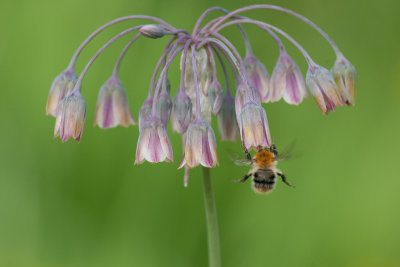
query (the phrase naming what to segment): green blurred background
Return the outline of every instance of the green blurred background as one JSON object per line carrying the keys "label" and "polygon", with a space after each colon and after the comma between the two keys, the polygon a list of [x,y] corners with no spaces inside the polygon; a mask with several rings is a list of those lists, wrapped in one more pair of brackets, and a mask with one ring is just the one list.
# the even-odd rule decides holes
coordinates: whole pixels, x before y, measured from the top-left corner
{"label": "green blurred background", "polygon": [[[0,110],[2,125],[0,147],[0,266],[66,266],[206,266],[208,262],[205,219],[200,167],[192,170],[188,189],[183,187],[183,170],[177,170],[182,150],[179,136],[169,130],[174,149],[175,163],[133,165],[138,135],[138,127],[118,128],[105,131],[92,127],[98,89],[110,75],[115,60],[129,37],[117,43],[104,53],[90,70],[83,84],[83,95],[89,105],[85,129],[81,143],[70,141],[64,144],[53,138],[54,118],[45,116],[45,103],[52,80],[66,67],[76,48],[97,27],[117,17],[132,14],[157,15],[176,27],[191,30],[197,18],[206,8],[216,5],[231,9],[262,2],[218,1],[103,1],[2,0],[0,4],[0,77],[1,85]],[[266,105],[273,137],[278,147],[284,147],[296,140],[295,158],[279,165],[297,189],[292,189],[279,182],[275,191],[269,196],[255,195],[248,184],[231,183],[247,172],[247,168],[233,166],[226,150],[240,151],[240,143],[218,143],[219,167],[213,170],[213,174],[220,229],[223,266],[400,266],[400,179],[399,172],[400,58],[399,47],[400,3],[395,0],[383,0],[378,3],[352,0],[320,1],[314,0],[292,1],[270,0],[269,4],[278,4],[303,14],[318,24],[335,40],[345,55],[357,68],[359,80],[356,107],[341,107],[327,116],[323,116],[313,99],[306,100],[298,108],[282,102]],[[122,63],[120,77],[127,89],[132,112],[137,118],[139,106],[145,100],[152,71],[167,40],[138,40]],[[310,53],[317,62],[330,69],[335,57],[327,42],[308,26],[285,14],[266,10],[250,12],[246,14],[282,27],[294,36]],[[255,28],[246,26],[256,54],[271,72],[277,58],[277,49],[271,38]],[[77,71],[81,71],[85,64],[101,45],[119,31],[138,22],[123,22],[106,31],[92,42],[78,60]],[[235,28],[223,32],[243,51],[243,45]],[[305,73],[306,67],[302,56],[286,41],[289,51]],[[178,73],[176,64],[169,74],[173,90],[178,87]]]}

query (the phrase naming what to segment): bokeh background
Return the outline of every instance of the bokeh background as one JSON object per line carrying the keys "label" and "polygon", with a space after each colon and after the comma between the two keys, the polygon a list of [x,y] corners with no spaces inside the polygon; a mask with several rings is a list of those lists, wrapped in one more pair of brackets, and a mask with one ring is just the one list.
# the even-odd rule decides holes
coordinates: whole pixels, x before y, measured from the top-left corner
{"label": "bokeh background", "polygon": [[[83,84],[83,95],[88,104],[88,114],[81,144],[71,141],[64,144],[53,138],[54,118],[45,116],[45,103],[52,80],[66,67],[76,48],[97,27],[117,17],[132,14],[144,14],[158,16],[177,27],[191,30],[198,16],[208,7],[218,5],[230,10],[262,1],[128,1],[124,0],[104,1],[1,0],[0,5],[0,116],[2,127],[0,136],[0,266],[54,267],[105,266],[207,266],[207,245],[201,174],[201,168],[191,170],[189,188],[183,188],[183,170],[177,170],[182,150],[179,136],[168,128],[174,149],[175,163],[133,165],[138,135],[138,127],[118,128],[104,131],[92,126],[98,90],[110,74],[115,61],[129,37],[118,42],[105,52],[90,70]],[[218,143],[219,167],[212,170],[219,220],[223,266],[400,266],[400,177],[399,173],[400,57],[399,48],[400,3],[395,0],[383,0],[378,3],[352,0],[320,1],[315,0],[285,1],[270,0],[269,4],[278,4],[303,14],[319,25],[335,40],[346,56],[357,68],[359,80],[356,107],[341,107],[327,116],[323,116],[313,99],[306,100],[298,108],[281,102],[265,105],[269,118],[271,131],[277,146],[283,148],[293,141],[297,143],[292,160],[279,164],[296,188],[292,189],[279,182],[275,191],[267,196],[255,195],[248,184],[238,184],[231,182],[247,172],[247,168],[235,166],[230,162],[227,150],[240,151],[240,143]],[[120,77],[127,89],[132,112],[137,118],[139,106],[145,100],[152,71],[167,40],[140,39],[130,50],[122,64]],[[276,11],[249,11],[247,15],[275,24],[292,34],[310,53],[317,62],[328,68],[333,64],[334,55],[327,42],[308,26],[296,19]],[[256,54],[271,72],[278,56],[276,47],[271,38],[255,28],[246,26]],[[81,71],[88,60],[103,43],[121,30],[138,22],[123,22],[106,31],[85,49],[78,62],[77,71]],[[286,42],[289,51],[305,74],[306,66],[299,52]],[[243,44],[235,28],[223,32],[243,51]],[[168,72],[174,92],[178,86],[178,63]],[[217,131],[215,118],[212,125]]]}

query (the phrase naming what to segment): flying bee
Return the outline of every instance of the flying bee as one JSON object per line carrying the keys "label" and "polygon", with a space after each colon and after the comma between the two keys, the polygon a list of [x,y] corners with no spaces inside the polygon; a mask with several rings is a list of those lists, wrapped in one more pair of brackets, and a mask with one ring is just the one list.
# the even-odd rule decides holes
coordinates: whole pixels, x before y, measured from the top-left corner
{"label": "flying bee", "polygon": [[286,179],[284,174],[278,169],[276,167],[278,160],[284,160],[290,157],[290,153],[285,153],[278,156],[278,152],[275,145],[273,144],[269,147],[259,147],[257,152],[253,158],[245,147],[244,151],[246,154],[246,158],[238,159],[234,160],[235,164],[241,166],[252,165],[252,169],[241,179],[235,181],[237,182],[244,183],[248,178],[252,177],[252,183],[254,191],[259,193],[266,194],[270,192],[274,189],[276,181],[277,176],[280,176],[283,182],[288,186],[293,187]]}

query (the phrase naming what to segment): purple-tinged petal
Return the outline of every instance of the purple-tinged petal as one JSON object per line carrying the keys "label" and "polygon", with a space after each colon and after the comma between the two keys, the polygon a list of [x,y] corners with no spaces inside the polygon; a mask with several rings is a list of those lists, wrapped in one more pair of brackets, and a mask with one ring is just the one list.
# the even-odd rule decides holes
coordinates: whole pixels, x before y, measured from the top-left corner
{"label": "purple-tinged petal", "polygon": [[260,98],[262,102],[269,102],[270,94],[270,80],[268,72],[263,64],[252,54],[248,53],[245,58],[244,61],[246,72],[249,78],[252,83],[256,88],[259,94]]}
{"label": "purple-tinged petal", "polygon": [[218,81],[215,78],[208,90],[208,95],[209,101],[211,105],[212,111],[213,114],[216,115],[218,114],[221,108],[223,96],[223,92],[222,87]]}
{"label": "purple-tinged petal", "polygon": [[230,95],[226,95],[222,101],[222,105],[220,111],[218,115],[218,125],[219,131],[221,138],[221,140],[225,141],[227,140],[232,141],[236,141],[238,138],[240,134],[235,111],[234,100],[232,96]]}
{"label": "purple-tinged petal", "polygon": [[184,146],[184,152],[183,159],[179,167],[187,166],[191,168],[198,166],[199,164],[206,167],[213,167],[218,165],[218,161],[217,157],[215,136],[213,131],[209,124],[205,121],[201,119],[202,120],[196,120],[191,123],[186,133],[186,138]]}
{"label": "purple-tinged petal", "polygon": [[271,77],[271,102],[275,102],[279,100],[283,97],[286,102],[290,104],[298,105],[302,102],[303,98],[307,97],[307,92],[305,86],[304,80],[300,71],[297,65],[292,58],[288,56],[284,51],[280,56],[275,67]]}
{"label": "purple-tinged petal", "polygon": [[338,89],[338,92],[342,100],[343,104],[349,105],[353,106],[355,103],[355,99],[357,83],[357,74],[355,69],[353,65],[341,54],[337,58],[333,67],[331,70]]}
{"label": "purple-tinged petal", "polygon": [[59,104],[65,97],[71,93],[75,86],[77,79],[76,73],[72,70],[66,70],[57,76],[54,80],[52,84],[49,92],[47,101],[46,106],[46,115],[50,115],[56,117],[57,115],[57,109]]}
{"label": "purple-tinged petal", "polygon": [[141,129],[146,122],[148,122],[151,117],[152,109],[153,98],[152,97],[148,97],[142,105],[139,111],[139,129]]}
{"label": "purple-tinged petal", "polygon": [[248,86],[243,82],[242,82],[237,85],[237,88],[235,98],[235,110],[238,124],[240,125],[240,115],[243,108],[246,103],[251,102],[257,104],[261,104],[261,100],[258,93],[257,89],[255,87],[248,85]]}
{"label": "purple-tinged petal", "polygon": [[240,128],[241,130],[241,136],[243,144],[248,150],[255,149],[259,147],[269,147],[272,143],[266,114],[264,109],[259,105],[247,103],[243,109],[240,116],[241,120]]}
{"label": "purple-tinged petal", "polygon": [[60,137],[63,143],[72,137],[79,142],[81,138],[82,133],[86,114],[86,104],[84,100],[79,91],[76,91],[71,94],[63,99],[60,103],[57,110],[55,129],[54,133],[55,137]]}
{"label": "purple-tinged petal", "polygon": [[102,87],[100,90],[97,103],[96,112],[94,121],[94,125],[98,125],[100,128],[105,129],[115,127],[119,125],[127,127],[131,124],[136,124],[136,123],[131,114],[130,111],[125,89],[119,79],[115,77],[111,77]]}
{"label": "purple-tinged petal", "polygon": [[145,123],[144,123],[140,129],[140,135],[138,141],[136,153],[136,157],[135,164],[139,164],[144,162],[144,160],[154,163],[165,161],[172,162],[173,160],[173,154],[172,149],[169,138],[164,125],[158,118],[152,117]]}
{"label": "purple-tinged petal", "polygon": [[192,114],[192,103],[190,99],[183,90],[179,90],[178,95],[173,99],[173,103],[171,117],[172,129],[177,132],[183,134],[187,129],[191,120]]}
{"label": "purple-tinged petal", "polygon": [[331,73],[326,69],[320,66],[315,66],[308,69],[307,75],[306,82],[313,96],[323,113],[326,114],[330,111],[334,111],[335,107],[343,104],[337,90],[337,87],[334,81]]}

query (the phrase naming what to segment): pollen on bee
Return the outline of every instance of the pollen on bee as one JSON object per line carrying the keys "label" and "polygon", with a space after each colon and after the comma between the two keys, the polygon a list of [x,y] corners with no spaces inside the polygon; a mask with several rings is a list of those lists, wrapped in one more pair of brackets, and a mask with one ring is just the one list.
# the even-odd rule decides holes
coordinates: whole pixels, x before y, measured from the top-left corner
{"label": "pollen on bee", "polygon": [[265,150],[260,150],[262,151],[257,152],[255,156],[255,158],[257,165],[263,168],[267,168],[269,167],[273,164],[274,160],[274,155],[272,152]]}

